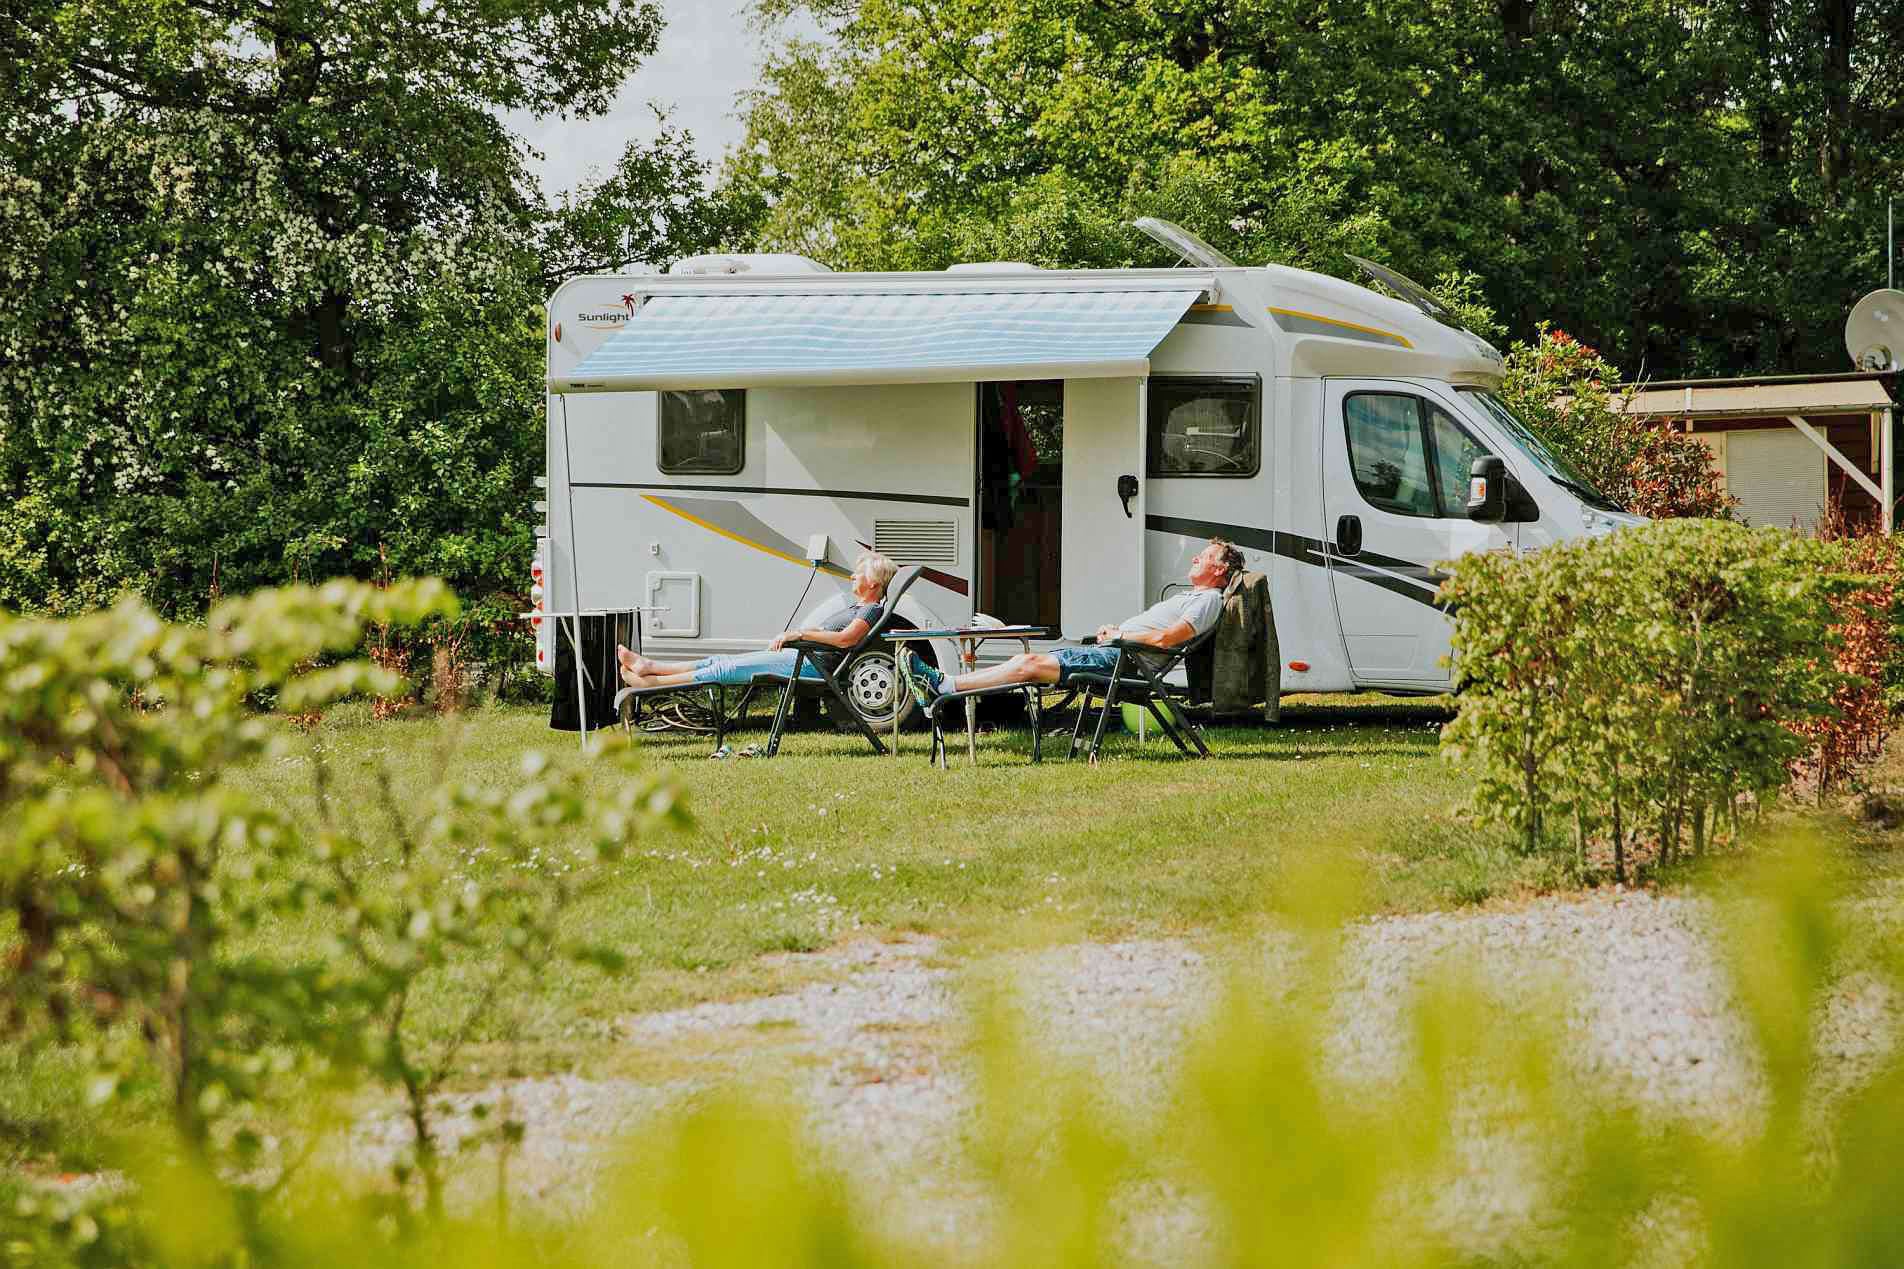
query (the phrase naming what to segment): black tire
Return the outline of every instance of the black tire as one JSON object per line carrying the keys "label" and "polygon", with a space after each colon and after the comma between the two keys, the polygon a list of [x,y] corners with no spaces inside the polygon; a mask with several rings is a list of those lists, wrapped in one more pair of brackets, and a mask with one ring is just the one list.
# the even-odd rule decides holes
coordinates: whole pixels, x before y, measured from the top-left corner
{"label": "black tire", "polygon": [[[862,720],[877,734],[888,737],[894,728],[893,708],[896,699],[899,711],[899,726],[905,727],[917,712],[917,703],[910,692],[904,690],[889,647],[875,647],[863,651],[847,662],[838,677],[848,699]],[[830,693],[822,693],[825,705],[836,726],[851,730],[852,719],[840,716],[840,706]]]}

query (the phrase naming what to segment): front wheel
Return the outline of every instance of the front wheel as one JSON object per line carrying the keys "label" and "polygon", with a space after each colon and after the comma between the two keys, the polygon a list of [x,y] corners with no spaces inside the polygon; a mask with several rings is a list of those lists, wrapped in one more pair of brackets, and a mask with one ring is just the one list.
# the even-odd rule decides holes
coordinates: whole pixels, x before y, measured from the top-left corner
{"label": "front wheel", "polygon": [[[876,733],[890,736],[895,724],[895,709],[898,715],[898,724],[903,727],[917,710],[917,702],[905,688],[889,649],[872,649],[861,652],[846,665],[838,676],[848,701],[861,720]],[[826,708],[837,726],[851,727],[851,719],[839,716],[840,706],[830,693],[824,693]]]}

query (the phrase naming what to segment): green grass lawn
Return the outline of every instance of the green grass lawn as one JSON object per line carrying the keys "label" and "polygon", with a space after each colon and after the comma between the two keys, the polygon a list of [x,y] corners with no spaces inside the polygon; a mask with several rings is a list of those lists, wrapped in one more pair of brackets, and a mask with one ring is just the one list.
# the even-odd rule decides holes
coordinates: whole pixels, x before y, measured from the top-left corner
{"label": "green grass lawn", "polygon": [[[930,767],[923,733],[907,732],[898,758],[873,756],[860,738],[814,727],[789,734],[777,759],[708,760],[709,738],[676,733],[642,738],[644,758],[679,778],[693,825],[654,837],[617,867],[608,886],[569,915],[572,940],[618,948],[629,964],[613,975],[558,959],[536,976],[521,975],[483,1009],[455,1066],[461,1083],[560,1071],[664,1079],[669,1058],[619,1041],[616,1022],[639,1011],[789,988],[840,971],[772,954],[825,948],[855,937],[930,932],[954,959],[1023,943],[1168,935],[1202,938],[1249,929],[1274,902],[1284,870],[1339,859],[1375,880],[1365,899],[1371,910],[1413,910],[1462,904],[1551,884],[1553,865],[1514,854],[1498,831],[1473,829],[1456,818],[1466,781],[1436,750],[1448,703],[1364,697],[1293,700],[1280,726],[1214,728],[1211,761],[1183,760],[1163,737],[1110,736],[1100,765],[1064,761],[1062,740],[1035,766],[1022,720],[984,724],[975,768],[957,747],[949,772]],[[373,722],[366,707],[343,706],[284,754],[228,776],[238,787],[311,824],[313,743],[323,745],[334,777],[333,806],[376,817],[376,767],[387,769],[402,804],[419,809],[445,777],[505,790],[520,779],[523,754],[536,748],[575,761],[576,737],[548,730],[545,709],[484,708],[448,720],[426,715]],[[55,1051],[29,1055],[0,1046],[0,1150],[19,1164],[89,1166],[106,1125],[83,1108],[74,1063]],[[498,960],[474,957],[449,965],[406,1015],[425,1052],[462,1029]],[[322,908],[264,927],[236,951],[294,958],[317,953],[328,933]],[[765,739],[759,729],[738,735],[736,744]],[[597,763],[604,794],[615,772]]]}
{"label": "green grass lawn", "polygon": [[[788,735],[777,759],[709,761],[707,738],[674,733],[643,738],[645,753],[681,779],[694,827],[658,838],[622,865],[613,886],[574,915],[576,936],[625,951],[630,968],[615,977],[564,967],[523,988],[505,1013],[521,1021],[508,1063],[527,1069],[565,1066],[606,1037],[613,1020],[634,1011],[785,987],[798,972],[767,953],[820,949],[855,933],[932,932],[958,952],[1029,941],[1224,933],[1259,920],[1290,864],[1337,856],[1376,879],[1367,901],[1373,910],[1414,910],[1467,903],[1552,883],[1553,864],[1516,855],[1499,832],[1469,827],[1455,815],[1466,791],[1462,772],[1436,753],[1446,702],[1320,697],[1289,704],[1282,726],[1215,728],[1212,761],[1183,760],[1163,738],[1111,737],[1098,767],[1054,757],[1033,766],[1023,726],[987,727],[974,768],[957,749],[950,772],[930,767],[923,735],[907,733],[899,758],[874,756],[859,738],[815,729]],[[373,763],[388,766],[400,791],[421,796],[446,760],[453,775],[508,786],[526,749],[573,750],[575,736],[548,731],[543,711],[489,709],[446,723],[430,717],[376,722],[350,709],[328,717],[319,732],[346,787]],[[279,804],[296,808],[309,797],[309,761],[299,756],[254,768],[241,781]],[[319,936],[315,927],[271,932],[280,947]],[[461,992],[453,974],[443,998],[446,1028]]]}
{"label": "green grass lawn", "polygon": [[[927,765],[925,736],[908,732],[899,758],[874,756],[859,738],[816,728],[788,735],[778,759],[709,761],[709,738],[675,733],[643,738],[644,758],[679,778],[693,824],[647,840],[571,918],[570,936],[625,952],[628,967],[611,975],[560,960],[515,980],[477,1012],[494,957],[451,964],[407,1015],[426,1051],[478,1013],[473,1040],[456,1062],[457,1084],[481,1084],[502,1075],[571,1071],[658,1081],[707,1057],[639,1049],[620,1040],[615,1023],[635,1012],[784,989],[842,970],[773,954],[822,949],[854,937],[932,933],[955,961],[1026,943],[1164,936],[1214,942],[1266,922],[1292,880],[1341,865],[1364,879],[1364,910],[1399,913],[1518,897],[1571,884],[1559,859],[1521,856],[1502,831],[1470,825],[1461,815],[1468,775],[1437,752],[1446,700],[1292,698],[1280,726],[1214,728],[1211,761],[1183,760],[1163,738],[1110,737],[1101,765],[1064,761],[1062,741],[1042,766],[1029,763],[1029,735],[1011,720],[983,728],[976,767],[956,748],[950,772]],[[309,815],[313,742],[325,746],[342,803],[370,816],[375,767],[387,769],[402,801],[417,808],[443,777],[506,789],[519,779],[523,754],[537,748],[574,760],[576,737],[548,731],[544,710],[488,708],[455,718],[413,717],[374,722],[366,709],[343,707],[288,753],[235,774],[233,782],[291,814]],[[91,1166],[106,1125],[82,1105],[74,1060],[57,1052],[31,1055],[0,1046],[0,1151],[20,1167]],[[297,957],[316,950],[327,933],[323,910],[261,930],[248,950]],[[1869,854],[1888,878],[1897,872],[1888,834]],[[605,762],[594,767],[603,785],[615,775]]]}

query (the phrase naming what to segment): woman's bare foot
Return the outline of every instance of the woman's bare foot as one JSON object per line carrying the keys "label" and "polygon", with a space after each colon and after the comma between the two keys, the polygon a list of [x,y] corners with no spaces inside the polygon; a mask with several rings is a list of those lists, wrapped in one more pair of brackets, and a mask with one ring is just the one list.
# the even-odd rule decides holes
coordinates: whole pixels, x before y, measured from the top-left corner
{"label": "woman's bare foot", "polygon": [[643,675],[651,672],[654,663],[623,645],[616,644],[616,656],[625,680],[631,675]]}

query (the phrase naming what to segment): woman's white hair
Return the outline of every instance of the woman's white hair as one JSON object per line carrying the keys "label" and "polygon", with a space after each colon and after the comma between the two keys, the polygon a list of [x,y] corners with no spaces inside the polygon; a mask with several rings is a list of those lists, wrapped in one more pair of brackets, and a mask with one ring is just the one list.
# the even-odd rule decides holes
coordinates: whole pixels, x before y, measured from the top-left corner
{"label": "woman's white hair", "polygon": [[870,578],[883,592],[889,584],[898,570],[898,566],[886,556],[876,551],[870,549],[861,553],[856,562],[855,571],[865,568]]}

